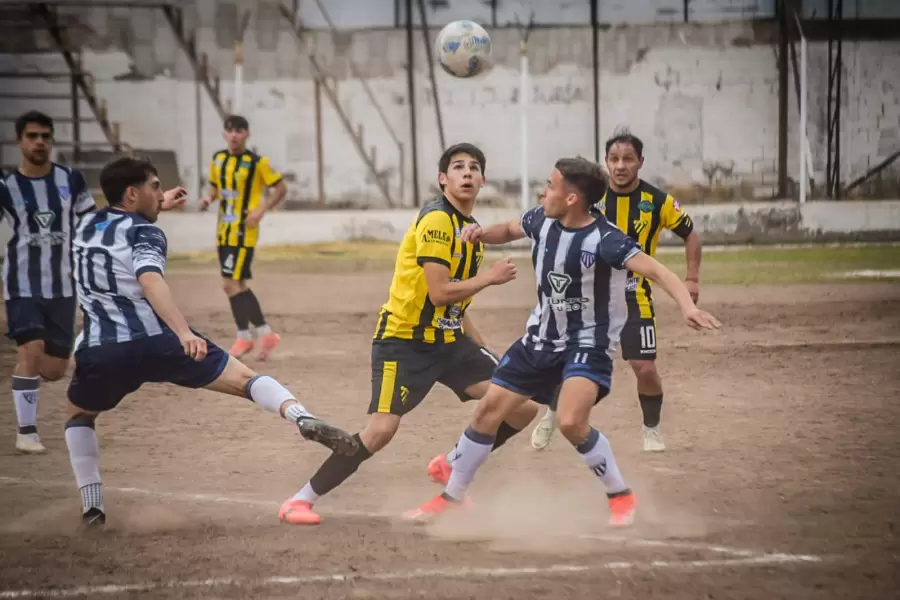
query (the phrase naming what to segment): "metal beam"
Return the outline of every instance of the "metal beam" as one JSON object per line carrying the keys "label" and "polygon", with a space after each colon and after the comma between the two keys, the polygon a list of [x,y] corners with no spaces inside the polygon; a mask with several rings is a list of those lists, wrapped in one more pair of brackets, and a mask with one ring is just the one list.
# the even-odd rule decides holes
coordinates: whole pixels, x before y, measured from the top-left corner
{"label": "metal beam", "polygon": [[900,149],[892,154],[887,158],[860,177],[848,184],[844,190],[845,193],[847,193],[864,183],[885,169],[900,158]]}
{"label": "metal beam", "polygon": [[809,41],[826,41],[833,38],[840,37],[848,41],[877,41],[900,40],[900,19],[844,19],[834,22],[822,19],[801,19],[801,25],[806,36]]}
{"label": "metal beam", "polygon": [[446,147],[443,123],[436,78],[434,64],[435,57],[433,56],[426,13],[425,0],[418,0],[418,9],[419,9],[424,42],[428,64],[428,69],[431,86],[439,136],[440,152],[444,151]]}
{"label": "metal beam", "polygon": [[415,56],[414,47],[414,36],[412,10],[413,0],[406,0],[406,24],[407,78],[407,91],[409,104],[412,172],[412,190],[414,206],[417,207],[421,206],[419,183],[418,154],[416,107],[414,60]]}

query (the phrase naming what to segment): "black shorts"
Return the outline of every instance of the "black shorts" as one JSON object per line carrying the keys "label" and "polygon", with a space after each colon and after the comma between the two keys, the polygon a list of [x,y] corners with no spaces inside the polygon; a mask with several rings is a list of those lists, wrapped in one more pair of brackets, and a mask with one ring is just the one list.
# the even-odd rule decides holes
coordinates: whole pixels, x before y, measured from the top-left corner
{"label": "black shorts", "polygon": [[127,342],[80,348],[75,353],[75,370],[68,389],[68,398],[76,406],[89,412],[102,412],[115,408],[125,396],[139,389],[144,383],[163,382],[190,388],[204,387],[217,379],[224,370],[229,358],[226,352],[207,339],[207,355],[202,361],[196,361],[185,354],[180,341],[174,333],[167,331],[161,334]]}
{"label": "black shorts", "polygon": [[597,403],[608,394],[611,387],[613,362],[606,350],[599,348],[575,348],[561,352],[537,351],[517,340],[510,347],[502,358],[491,379],[492,383],[517,394],[529,397],[541,404],[555,407],[555,400],[563,382],[570,377],[584,377],[599,385]]}
{"label": "black shorts", "polygon": [[625,361],[638,360],[654,361],[657,356],[656,326],[654,318],[628,320],[621,333],[620,343],[622,356]]}
{"label": "black shorts", "polygon": [[404,415],[421,403],[435,383],[440,383],[455,392],[461,401],[473,400],[464,390],[475,384],[489,381],[498,361],[488,350],[480,346],[467,336],[461,336],[457,341],[445,344],[430,344],[418,341],[392,339],[374,341],[372,347],[372,396],[368,412]]}
{"label": "black shorts", "polygon": [[5,304],[8,328],[8,337],[20,345],[39,340],[44,342],[46,355],[60,358],[69,358],[73,349],[75,321],[76,300],[73,296],[68,298],[17,298],[6,300]]}
{"label": "black shorts", "polygon": [[251,267],[254,254],[254,248],[250,247],[234,247],[218,246],[218,256],[221,272],[223,278],[239,281],[252,279]]}

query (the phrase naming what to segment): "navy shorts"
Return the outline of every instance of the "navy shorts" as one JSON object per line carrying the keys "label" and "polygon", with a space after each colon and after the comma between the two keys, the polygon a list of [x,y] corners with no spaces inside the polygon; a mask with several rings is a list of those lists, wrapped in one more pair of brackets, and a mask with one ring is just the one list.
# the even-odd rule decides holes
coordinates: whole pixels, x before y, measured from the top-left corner
{"label": "navy shorts", "polygon": [[89,412],[101,412],[114,409],[125,396],[137,390],[145,383],[170,383],[189,388],[198,388],[206,386],[218,378],[224,370],[230,356],[207,338],[207,355],[202,361],[196,361],[186,355],[180,341],[174,333],[166,332],[158,335],[127,342],[80,348],[75,353],[75,370],[68,391],[68,398],[76,406]]}
{"label": "navy shorts", "polygon": [[584,377],[598,384],[599,389],[597,401],[603,399],[609,392],[611,384],[613,361],[605,350],[598,348],[576,348],[562,352],[536,351],[517,340],[507,351],[494,372],[491,382],[499,386],[521,395],[530,397],[540,404],[551,405],[561,383],[571,377]]}
{"label": "navy shorts", "polygon": [[33,341],[42,340],[45,345],[45,353],[50,356],[68,359],[73,349],[76,305],[76,298],[19,298],[9,299],[5,302],[8,330],[8,337],[14,340],[19,346]]}

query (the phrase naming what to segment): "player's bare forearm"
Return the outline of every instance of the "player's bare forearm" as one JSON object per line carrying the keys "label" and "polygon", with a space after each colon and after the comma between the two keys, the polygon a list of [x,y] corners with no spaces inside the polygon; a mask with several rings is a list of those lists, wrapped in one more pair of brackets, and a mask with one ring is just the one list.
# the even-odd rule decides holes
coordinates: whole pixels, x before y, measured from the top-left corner
{"label": "player's bare forearm", "polygon": [[138,281],[142,287],[145,297],[153,309],[163,322],[177,335],[181,337],[190,333],[189,325],[175,303],[169,287],[161,274],[156,272],[148,272],[140,275]]}
{"label": "player's bare forearm", "polygon": [[286,183],[282,180],[277,183],[272,189],[269,195],[266,205],[266,210],[271,210],[280,204],[284,199],[286,197],[287,189]]}
{"label": "player's bare forearm", "polygon": [[624,263],[626,268],[646,278],[659,285],[677,304],[681,310],[685,314],[694,309],[695,305],[686,286],[674,273],[652,257],[644,253],[640,252]]}
{"label": "player's bare forearm", "polygon": [[473,296],[491,284],[486,274],[480,274],[471,279],[460,281],[449,281],[449,274],[446,280],[442,281],[428,282],[428,295],[432,302],[436,306],[444,306],[463,301]]}
{"label": "player's bare forearm", "polygon": [[699,283],[700,279],[700,269],[702,257],[702,246],[699,234],[693,230],[685,239],[686,274],[685,279],[694,282]]}
{"label": "player's bare forearm", "polygon": [[474,340],[480,347],[487,347],[487,342],[468,313],[463,316],[463,326],[465,334]]}
{"label": "player's bare forearm", "polygon": [[517,219],[511,221],[495,224],[482,229],[482,234],[481,239],[485,244],[494,245],[500,245],[521,239],[525,236]]}

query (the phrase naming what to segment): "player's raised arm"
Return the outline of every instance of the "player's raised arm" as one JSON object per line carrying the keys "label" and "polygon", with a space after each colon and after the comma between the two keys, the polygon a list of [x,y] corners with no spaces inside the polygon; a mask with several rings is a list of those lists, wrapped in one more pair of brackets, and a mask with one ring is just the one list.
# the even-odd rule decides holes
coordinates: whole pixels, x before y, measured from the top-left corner
{"label": "player's raised arm", "polygon": [[475,277],[460,281],[451,281],[450,267],[454,234],[454,227],[449,215],[441,211],[434,211],[424,215],[416,226],[416,250],[417,262],[423,269],[428,289],[428,297],[435,306],[444,306],[462,301],[474,295],[486,287],[505,283],[515,278],[516,268],[509,257],[492,265],[488,270],[479,272]]}
{"label": "player's raised arm", "polygon": [[534,235],[540,228],[545,218],[542,207],[536,207],[524,213],[520,219],[503,222],[482,228],[479,224],[467,224],[460,232],[460,241],[475,243],[479,241],[489,245],[500,245],[519,240],[527,236],[534,239]]}
{"label": "player's raised arm", "polygon": [[608,223],[602,237],[600,249],[601,258],[616,269],[626,269],[643,276],[662,287],[665,292],[675,300],[681,310],[688,325],[695,329],[718,329],[722,324],[710,314],[696,307],[686,286],[674,273],[649,255],[642,252],[636,242]]}

